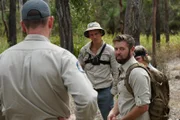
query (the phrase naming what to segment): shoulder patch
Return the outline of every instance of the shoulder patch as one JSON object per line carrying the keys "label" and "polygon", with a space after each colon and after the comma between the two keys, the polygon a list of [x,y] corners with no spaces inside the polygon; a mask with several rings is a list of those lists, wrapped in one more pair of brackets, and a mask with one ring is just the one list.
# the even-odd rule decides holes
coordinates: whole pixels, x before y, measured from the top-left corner
{"label": "shoulder patch", "polygon": [[82,68],[78,60],[76,63],[76,65],[77,67],[80,72],[85,73],[85,72]]}

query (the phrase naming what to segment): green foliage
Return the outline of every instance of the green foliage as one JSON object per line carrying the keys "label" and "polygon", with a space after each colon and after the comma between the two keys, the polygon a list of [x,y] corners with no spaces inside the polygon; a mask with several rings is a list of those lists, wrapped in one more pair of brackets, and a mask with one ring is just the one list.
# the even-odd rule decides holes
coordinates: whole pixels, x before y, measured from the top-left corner
{"label": "green foliage", "polygon": [[[169,43],[166,43],[165,35],[163,33],[161,36],[161,41],[160,45],[156,44],[156,61],[158,69],[162,71],[169,76],[167,72],[167,67],[165,63],[178,57],[180,57],[180,52],[179,54],[180,48],[180,34],[175,35],[171,35],[170,38],[170,39]],[[152,56],[152,36],[149,37],[149,39],[148,41],[145,35],[141,35],[140,39],[141,45],[142,45],[146,47],[149,55]]]}
{"label": "green foliage", "polygon": [[115,34],[118,29],[119,29],[120,17],[120,11],[119,2],[117,0],[113,0],[106,2],[108,1],[99,0],[101,1],[97,2],[96,7],[96,17],[97,21],[99,21],[103,27],[107,32],[107,33],[114,34]]}
{"label": "green foliage", "polygon": [[169,4],[170,2],[169,7],[169,26],[170,30],[175,31],[179,31],[180,25],[179,18],[180,20],[180,11],[179,7],[180,5],[180,1],[178,0],[170,0]]}
{"label": "green foliage", "polygon": [[59,37],[58,35],[51,35],[50,39],[51,43],[55,44],[59,46],[60,46],[60,42]]}
{"label": "green foliage", "polygon": [[9,47],[9,43],[8,45],[7,41],[5,37],[0,37],[0,53],[1,53]]}
{"label": "green foliage", "polygon": [[90,41],[89,39],[83,36],[81,36],[75,35],[74,38],[74,52],[75,56],[78,56],[80,50],[84,45]]}
{"label": "green foliage", "polygon": [[84,31],[85,30],[88,23],[94,20],[94,6],[87,0],[71,0],[70,2],[70,6],[72,21],[72,25],[73,33],[74,35],[78,35],[82,36]]}

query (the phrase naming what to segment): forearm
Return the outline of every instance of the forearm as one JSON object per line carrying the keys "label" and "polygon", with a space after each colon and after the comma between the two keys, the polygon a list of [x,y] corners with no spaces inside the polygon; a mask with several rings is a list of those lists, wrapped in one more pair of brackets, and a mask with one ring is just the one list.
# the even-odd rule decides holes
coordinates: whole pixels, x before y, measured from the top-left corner
{"label": "forearm", "polygon": [[147,111],[148,111],[148,105],[145,105],[141,106],[135,106],[129,113],[124,116],[121,120],[134,120],[143,114]]}
{"label": "forearm", "polygon": [[109,113],[108,118],[108,120],[112,120],[116,119],[116,117],[119,113],[118,105],[118,101],[116,101],[113,108]]}
{"label": "forearm", "polygon": [[112,110],[111,111],[117,116],[119,114],[118,101],[117,99]]}

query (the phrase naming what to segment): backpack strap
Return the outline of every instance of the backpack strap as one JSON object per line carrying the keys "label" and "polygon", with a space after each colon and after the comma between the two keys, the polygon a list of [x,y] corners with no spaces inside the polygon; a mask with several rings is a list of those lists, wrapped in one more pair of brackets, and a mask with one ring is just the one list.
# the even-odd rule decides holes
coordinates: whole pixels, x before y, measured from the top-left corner
{"label": "backpack strap", "polygon": [[142,68],[147,71],[148,75],[149,75],[151,80],[153,80],[152,77],[151,73],[149,71],[143,64],[139,63],[135,63],[133,64],[127,69],[126,74],[124,81],[124,84],[129,92],[134,96],[133,90],[132,89],[129,83],[129,76],[131,72],[133,69],[138,67]]}

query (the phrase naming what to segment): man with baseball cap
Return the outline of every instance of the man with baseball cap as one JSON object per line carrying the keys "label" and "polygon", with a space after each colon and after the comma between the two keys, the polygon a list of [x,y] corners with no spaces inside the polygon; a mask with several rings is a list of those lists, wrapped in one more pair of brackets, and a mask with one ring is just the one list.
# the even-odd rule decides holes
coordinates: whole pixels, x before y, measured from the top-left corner
{"label": "man with baseball cap", "polygon": [[152,65],[150,62],[151,62],[151,57],[149,56],[145,47],[141,45],[136,45],[138,46],[135,46],[134,54],[134,58],[139,62],[143,64],[150,69],[154,71],[159,71],[153,66]]}
{"label": "man with baseball cap", "polygon": [[51,43],[49,39],[50,35],[53,25],[54,18],[51,16],[49,7],[47,3],[42,0],[29,0],[23,5],[22,12],[22,20],[21,24],[23,31],[27,33],[27,35],[23,41],[12,47],[3,52],[0,57],[0,93],[3,109],[2,107],[2,111],[5,116],[7,120],[74,120],[70,118],[69,96],[69,92],[71,94],[74,100],[76,108],[75,114],[77,120],[93,120],[97,112],[97,92],[93,88],[90,82],[75,56],[68,51],[62,48]]}
{"label": "man with baseball cap", "polygon": [[80,63],[84,69],[94,88],[98,93],[98,105],[102,115],[103,119],[106,120],[109,112],[113,106],[113,95],[111,94],[117,94],[115,93],[116,91],[114,87],[112,90],[112,84],[113,80],[117,78],[118,72],[118,64],[116,61],[113,48],[111,45],[107,44],[102,40],[102,36],[104,36],[105,32],[98,22],[92,22],[87,25],[87,28],[84,33],[84,36],[90,39],[91,39],[91,41],[81,48],[80,53],[78,57]]}

